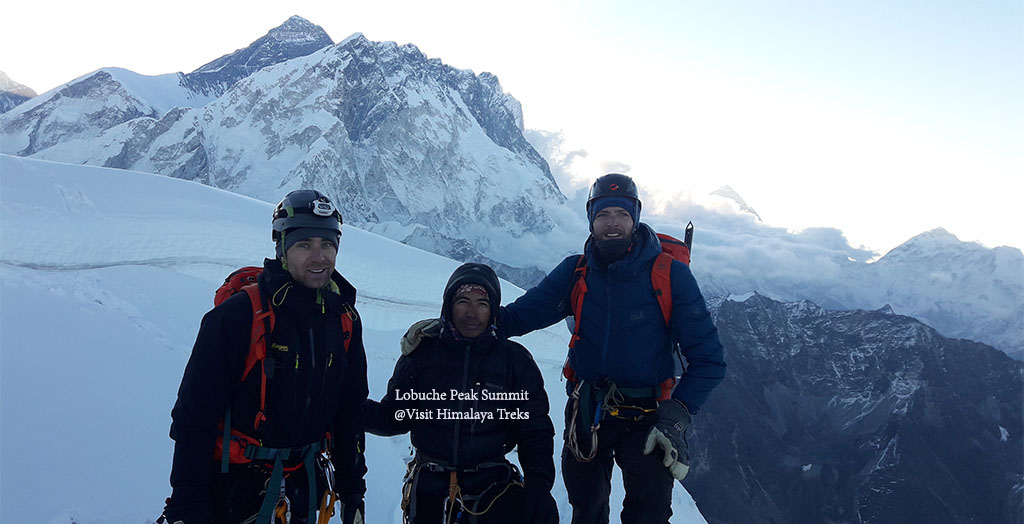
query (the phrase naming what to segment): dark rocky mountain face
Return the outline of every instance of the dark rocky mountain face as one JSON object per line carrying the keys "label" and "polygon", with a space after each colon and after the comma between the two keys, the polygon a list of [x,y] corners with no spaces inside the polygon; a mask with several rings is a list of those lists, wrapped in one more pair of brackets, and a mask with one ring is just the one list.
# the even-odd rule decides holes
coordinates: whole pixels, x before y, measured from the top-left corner
{"label": "dark rocky mountain face", "polygon": [[690,439],[693,468],[684,483],[710,524],[893,523],[1021,523],[1024,518],[1024,441],[1022,364],[989,346],[962,340],[948,339],[914,319],[881,311],[827,311],[810,303],[779,303],[757,295],[742,302],[712,302],[728,361],[729,375],[696,418]]}
{"label": "dark rocky mountain face", "polygon": [[25,96],[9,92],[0,91],[0,114],[3,114],[24,102],[30,99],[30,97]]}

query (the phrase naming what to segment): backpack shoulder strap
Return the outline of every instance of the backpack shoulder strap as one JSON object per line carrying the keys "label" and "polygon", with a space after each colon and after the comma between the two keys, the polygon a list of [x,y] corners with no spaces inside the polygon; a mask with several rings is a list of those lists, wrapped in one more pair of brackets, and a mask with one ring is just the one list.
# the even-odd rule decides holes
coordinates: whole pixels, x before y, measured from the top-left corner
{"label": "backpack shoulder strap", "polygon": [[[267,372],[273,365],[266,360],[268,352],[268,338],[273,329],[275,321],[272,309],[259,291],[258,284],[252,283],[242,287],[240,291],[246,293],[251,304],[252,312],[249,346],[239,384],[243,382],[259,363],[261,377],[260,382],[260,405],[253,426],[257,430],[261,422],[265,420]],[[235,445],[243,441],[258,442],[243,433],[232,428],[231,415],[231,407],[230,402],[221,423],[222,435],[218,444],[221,454],[221,474],[228,474],[229,463],[236,463],[242,460],[240,453],[244,445]]]}
{"label": "backpack shoulder strap", "polygon": [[269,340],[269,336],[273,331],[275,320],[272,308],[259,291],[257,283],[243,286],[242,290],[248,295],[252,306],[253,314],[250,335],[250,343],[241,380],[244,381],[252,370],[259,364],[261,377],[260,396],[260,404],[254,424],[254,429],[258,429],[260,422],[265,421],[266,391],[268,372],[272,367],[272,363],[267,360]]}
{"label": "backpack shoulder strap", "polygon": [[245,292],[249,297],[252,309],[252,321],[250,333],[250,345],[243,370],[241,381],[245,380],[254,367],[256,363],[265,359],[267,355],[267,335],[272,332],[275,321],[273,310],[260,293],[257,284],[251,284],[243,287],[241,291]]}
{"label": "backpack shoulder strap", "polygon": [[344,306],[345,311],[341,314],[341,318],[344,341],[344,346],[346,354],[348,353],[351,341],[353,337],[354,322],[358,319],[358,315],[355,309],[350,304],[346,303]]}
{"label": "backpack shoulder strap", "polygon": [[570,295],[570,302],[572,314],[574,321],[573,333],[569,343],[569,349],[573,348],[578,339],[580,338],[578,334],[580,325],[580,321],[584,296],[588,290],[586,282],[586,276],[588,267],[586,263],[585,255],[580,255],[575,268],[573,278],[573,284]]}
{"label": "backpack shoulder strap", "polygon": [[654,294],[659,304],[664,319],[667,326],[669,326],[671,321],[672,305],[671,268],[673,258],[669,254],[662,252],[657,257],[654,262],[651,273],[651,278]]}

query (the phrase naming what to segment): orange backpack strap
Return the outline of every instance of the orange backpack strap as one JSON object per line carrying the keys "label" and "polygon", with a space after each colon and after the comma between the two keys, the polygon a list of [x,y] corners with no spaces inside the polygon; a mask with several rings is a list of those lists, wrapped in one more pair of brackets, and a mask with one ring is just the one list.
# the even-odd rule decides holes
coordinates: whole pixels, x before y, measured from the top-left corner
{"label": "orange backpack strap", "polygon": [[[671,267],[673,256],[663,251],[657,257],[652,268],[651,277],[654,294],[659,304],[666,326],[671,329],[672,297],[671,276]],[[678,381],[674,376],[659,384],[659,395],[656,400],[663,401],[670,398]]]}
{"label": "orange backpack strap", "polygon": [[[573,276],[573,286],[570,291],[569,300],[572,315],[574,320],[573,325],[573,332],[569,343],[570,353],[575,344],[580,338],[578,334],[579,330],[584,296],[587,291],[587,287],[585,279],[587,273],[587,269],[585,255],[580,255],[575,268]],[[568,380],[572,382],[576,381],[575,371],[572,368],[569,362],[569,356],[567,355],[563,368],[563,376]]]}
{"label": "orange backpack strap", "polygon": [[246,357],[241,381],[244,381],[252,370],[259,365],[261,375],[260,398],[260,406],[253,426],[256,430],[265,418],[267,376],[268,368],[272,370],[272,363],[267,361],[269,337],[273,330],[275,322],[275,318],[272,309],[259,292],[258,285],[253,284],[242,287],[242,290],[249,296],[253,311],[253,315],[251,327],[249,351]]}
{"label": "orange backpack strap", "polygon": [[569,348],[573,348],[576,342],[580,337],[578,336],[584,296],[588,290],[586,282],[586,278],[588,266],[586,265],[584,255],[581,254],[573,274],[574,283],[570,298],[570,303],[574,321],[574,325],[573,334],[569,343]]}
{"label": "orange backpack strap", "polygon": [[353,337],[353,329],[354,323],[358,318],[358,314],[352,306],[346,303],[344,306],[345,311],[341,316],[342,327],[344,340],[344,346],[346,354],[348,353],[351,341]]}
{"label": "orange backpack strap", "polygon": [[672,307],[671,266],[673,258],[669,254],[662,252],[656,257],[651,273],[651,278],[654,294],[659,304],[666,326],[670,326]]}
{"label": "orange backpack strap", "polygon": [[[253,424],[254,430],[258,430],[260,423],[265,420],[266,392],[268,363],[266,359],[267,355],[268,337],[273,330],[275,320],[273,312],[260,293],[256,283],[243,286],[240,291],[245,292],[249,297],[252,309],[249,350],[246,356],[240,383],[244,381],[255,367],[259,365],[261,375],[260,396],[260,406]],[[259,443],[254,438],[232,428],[230,403],[221,422],[222,434],[215,449],[219,449],[221,456],[221,473],[228,473],[228,463],[244,463],[242,452],[248,444]]]}

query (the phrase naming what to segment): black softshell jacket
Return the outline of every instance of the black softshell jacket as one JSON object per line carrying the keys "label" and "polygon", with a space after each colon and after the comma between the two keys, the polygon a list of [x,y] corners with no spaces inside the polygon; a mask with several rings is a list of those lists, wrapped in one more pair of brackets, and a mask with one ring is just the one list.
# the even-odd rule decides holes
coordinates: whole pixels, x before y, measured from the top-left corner
{"label": "black softshell jacket", "polygon": [[[170,435],[175,442],[171,480],[173,490],[171,504],[177,514],[189,515],[199,522],[212,518],[212,489],[221,464],[215,449],[218,426],[230,402],[232,427],[260,440],[265,447],[294,448],[322,440],[329,431],[333,438],[332,460],[337,471],[338,494],[361,498],[365,491],[362,422],[363,408],[367,395],[366,362],[360,319],[355,319],[351,334],[344,333],[340,316],[350,309],[354,314],[355,288],[335,271],[330,289],[312,290],[296,283],[277,260],[267,259],[258,280],[262,295],[272,304],[276,320],[267,354],[274,367],[267,384],[266,417],[254,431],[254,423],[259,406],[260,372],[255,368],[243,383],[239,383],[249,346],[252,307],[246,293],[238,293],[205,314],[173,408]],[[349,336],[351,340],[347,352],[343,343]]]}
{"label": "black softshell jacket", "polygon": [[[531,355],[523,346],[511,341],[497,340],[490,334],[471,340],[458,340],[449,324],[439,338],[425,338],[414,352],[399,358],[385,395],[379,403],[371,401],[368,407],[368,432],[384,436],[411,432],[411,441],[421,458],[448,466],[471,468],[481,463],[503,461],[506,454],[518,445],[518,456],[527,484],[538,483],[550,488],[554,480],[553,448],[554,430],[541,374]],[[445,400],[402,399],[412,394],[445,395]],[[446,418],[447,413],[473,413],[481,418],[465,420]]]}

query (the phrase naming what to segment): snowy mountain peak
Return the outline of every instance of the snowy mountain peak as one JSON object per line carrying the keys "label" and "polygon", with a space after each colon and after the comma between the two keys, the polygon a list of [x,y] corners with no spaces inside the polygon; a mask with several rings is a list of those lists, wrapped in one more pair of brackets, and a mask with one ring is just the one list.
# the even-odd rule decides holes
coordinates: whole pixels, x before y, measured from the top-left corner
{"label": "snowy mountain peak", "polygon": [[193,91],[207,95],[220,96],[238,81],[266,67],[299,57],[308,55],[322,48],[333,45],[333,41],[322,28],[298,16],[293,16],[286,21],[246,47],[221,57],[185,75],[182,84]]}
{"label": "snowy mountain peak", "polygon": [[29,98],[37,96],[37,94],[34,90],[13,80],[4,72],[0,70],[0,92],[5,93],[9,93]]}
{"label": "snowy mountain peak", "polygon": [[964,242],[944,228],[939,227],[915,236],[893,249],[880,260],[890,263],[910,257],[938,257],[945,253],[949,254],[951,250],[958,253],[966,252],[983,253],[988,252],[988,249],[974,242]]}
{"label": "snowy mountain peak", "polygon": [[895,313],[893,309],[890,304],[885,304],[884,306],[875,310],[873,310],[877,313],[888,315],[894,315]]}
{"label": "snowy mountain peak", "polygon": [[937,228],[924,232],[915,236],[908,240],[905,244],[914,243],[920,243],[929,242],[943,244],[956,244],[961,243],[961,240],[953,234],[941,227],[937,227]]}
{"label": "snowy mountain peak", "polygon": [[0,70],[0,115],[38,95],[33,90],[19,83],[14,81],[4,72]]}
{"label": "snowy mountain peak", "polygon": [[[347,37],[337,44],[339,47],[347,45],[350,41],[357,40],[367,40],[364,34],[360,32],[356,32],[351,35]],[[416,48],[410,44],[406,45]]]}
{"label": "snowy mountain peak", "polygon": [[760,223],[762,220],[758,213],[751,207],[744,200],[734,189],[727,185],[725,185],[709,194],[715,196],[719,196],[734,203],[738,206],[740,211],[754,215]]}
{"label": "snowy mountain peak", "polygon": [[267,36],[280,42],[297,43],[317,42],[330,41],[330,38],[323,28],[295,14],[281,25],[269,31]]}
{"label": "snowy mountain peak", "polygon": [[[935,326],[946,326],[946,335],[980,340],[1000,348],[1018,359],[1024,357],[1024,332],[1021,328],[1021,321],[1024,317],[1024,305],[1020,297],[1024,296],[1024,256],[1019,249],[1009,247],[989,249],[977,243],[960,241],[956,236],[940,227],[916,236],[892,250],[869,268],[879,277],[874,284],[882,294],[881,298],[902,314],[911,314]],[[958,305],[967,302],[973,305],[965,310]],[[947,326],[960,326],[952,330]]]}

